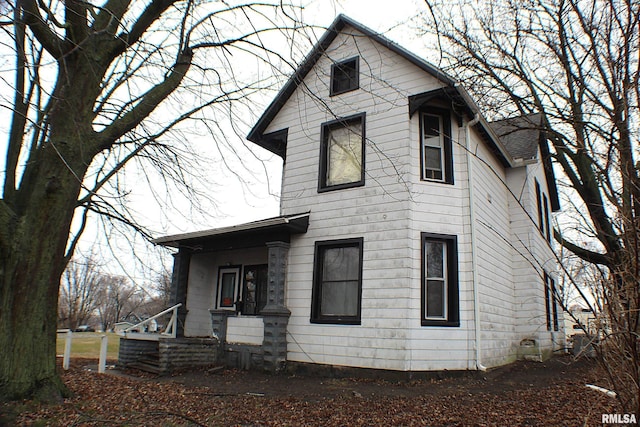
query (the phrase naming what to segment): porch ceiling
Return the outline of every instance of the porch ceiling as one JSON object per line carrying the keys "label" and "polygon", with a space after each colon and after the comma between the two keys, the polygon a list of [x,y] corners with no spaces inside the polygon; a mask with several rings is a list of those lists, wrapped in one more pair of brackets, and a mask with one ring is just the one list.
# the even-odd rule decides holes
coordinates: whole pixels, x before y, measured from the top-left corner
{"label": "porch ceiling", "polygon": [[289,242],[291,235],[306,233],[308,228],[310,213],[301,214],[282,216],[226,227],[205,230],[188,233],[166,236],[155,239],[153,243],[164,246],[177,248],[181,247],[198,250],[213,250],[245,248],[259,246],[271,241],[282,241]]}

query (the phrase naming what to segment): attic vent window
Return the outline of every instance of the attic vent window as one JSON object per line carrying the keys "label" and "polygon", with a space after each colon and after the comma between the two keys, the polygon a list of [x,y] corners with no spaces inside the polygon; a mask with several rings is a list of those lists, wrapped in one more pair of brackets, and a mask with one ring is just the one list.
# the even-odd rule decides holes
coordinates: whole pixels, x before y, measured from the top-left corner
{"label": "attic vent window", "polygon": [[331,91],[330,95],[336,95],[357,89],[359,86],[359,57],[355,57],[338,63],[333,64],[331,68]]}

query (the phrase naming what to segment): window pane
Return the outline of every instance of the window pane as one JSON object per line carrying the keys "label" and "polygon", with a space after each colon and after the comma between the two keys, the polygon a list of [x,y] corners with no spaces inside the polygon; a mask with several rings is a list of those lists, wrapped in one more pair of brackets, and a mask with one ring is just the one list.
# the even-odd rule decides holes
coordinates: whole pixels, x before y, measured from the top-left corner
{"label": "window pane", "polygon": [[358,307],[358,281],[340,281],[338,282],[324,282],[322,289],[321,315],[338,316],[356,316]]}
{"label": "window pane", "polygon": [[327,163],[327,185],[335,185],[360,181],[362,178],[361,168],[362,162],[362,127],[361,123],[354,123],[344,127],[333,128],[329,130],[327,152],[328,156]]}
{"label": "window pane", "polygon": [[433,280],[427,280],[426,309],[426,318],[445,318],[445,284],[444,280]]}
{"label": "window pane", "polygon": [[359,247],[343,247],[341,248],[329,248],[324,250],[323,269],[323,281],[354,280],[358,281],[359,273]]}
{"label": "window pane", "polygon": [[425,244],[426,248],[425,249],[427,257],[427,263],[426,268],[427,274],[427,278],[444,278],[444,249],[445,245],[444,242],[432,241],[427,241]]}
{"label": "window pane", "polygon": [[427,170],[441,171],[441,149],[436,147],[424,147],[424,161]]}
{"label": "window pane", "polygon": [[221,294],[220,307],[232,307],[234,303],[235,284],[236,280],[236,273],[223,273],[221,279]]}
{"label": "window pane", "polygon": [[441,121],[439,116],[423,114],[423,132],[425,140],[431,137],[437,137],[436,140],[440,140],[441,130]]}
{"label": "window pane", "polygon": [[342,92],[357,88],[358,83],[357,68],[357,59],[356,59],[334,65],[332,69],[333,73],[332,90],[335,93]]}

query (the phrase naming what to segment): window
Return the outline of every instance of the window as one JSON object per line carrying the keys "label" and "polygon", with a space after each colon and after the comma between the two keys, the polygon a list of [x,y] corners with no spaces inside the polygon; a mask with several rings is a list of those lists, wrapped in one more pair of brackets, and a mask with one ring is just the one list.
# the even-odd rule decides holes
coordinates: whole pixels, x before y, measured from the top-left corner
{"label": "window", "polygon": [[249,315],[254,315],[259,314],[266,304],[267,300],[268,272],[268,267],[265,263],[260,265],[252,265],[244,267],[243,285],[242,314]]}
{"label": "window", "polygon": [[311,323],[360,324],[362,273],[362,258],[363,238],[316,242],[314,266],[314,277],[312,297],[311,318]]}
{"label": "window", "polygon": [[434,110],[420,113],[421,155],[421,178],[425,180],[438,181],[448,183],[453,183],[453,177],[452,150],[450,136],[450,118],[448,113],[444,111]]}
{"label": "window", "polygon": [[235,304],[238,298],[238,288],[240,267],[220,267],[218,274],[217,308],[222,309],[235,309]]}
{"label": "window", "polygon": [[542,234],[544,235],[544,220],[542,200],[542,194],[540,184],[536,178],[535,183],[536,198],[538,217],[538,226]]}
{"label": "window", "polygon": [[546,317],[546,322],[547,330],[552,331],[550,330],[558,331],[559,327],[558,312],[556,300],[556,293],[555,280],[546,272],[544,272],[545,297]]}
{"label": "window", "polygon": [[548,200],[547,196],[543,194],[543,205],[546,235],[547,241],[551,243],[550,215],[549,212]]}
{"label": "window", "polygon": [[422,233],[422,326],[459,326],[458,268],[457,263],[457,236]]}
{"label": "window", "polygon": [[537,205],[538,221],[538,226],[541,233],[546,239],[549,242],[551,242],[552,232],[551,234],[550,215],[548,197],[541,189],[540,184],[536,178],[535,182],[536,200]]}
{"label": "window", "polygon": [[319,188],[319,192],[354,187],[364,185],[364,133],[365,115],[362,114],[322,124],[322,134]]}
{"label": "window", "polygon": [[331,70],[331,80],[330,95],[336,95],[357,89],[359,86],[359,58],[355,57],[332,65]]}

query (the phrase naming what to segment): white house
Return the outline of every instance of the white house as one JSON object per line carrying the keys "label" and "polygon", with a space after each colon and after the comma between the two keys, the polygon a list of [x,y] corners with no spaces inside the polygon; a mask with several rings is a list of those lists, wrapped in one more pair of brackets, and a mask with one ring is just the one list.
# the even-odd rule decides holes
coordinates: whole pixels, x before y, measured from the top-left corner
{"label": "white house", "polygon": [[565,343],[557,321],[563,316],[553,298],[555,261],[552,253],[551,214],[560,208],[547,142],[536,115],[488,123],[463,87],[434,66],[353,20],[339,15],[248,134],[248,139],[284,159],[280,216],[246,224],[160,238],[155,242],[178,249],[174,266],[174,302],[183,302],[180,312],[184,337],[219,337],[229,363],[276,371],[286,366],[350,367],[409,372],[444,370],[474,370],[502,365],[533,353],[545,358]]}

